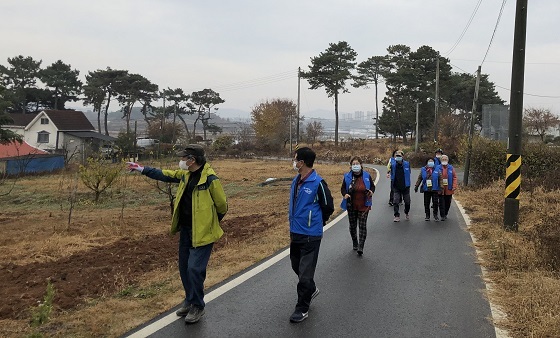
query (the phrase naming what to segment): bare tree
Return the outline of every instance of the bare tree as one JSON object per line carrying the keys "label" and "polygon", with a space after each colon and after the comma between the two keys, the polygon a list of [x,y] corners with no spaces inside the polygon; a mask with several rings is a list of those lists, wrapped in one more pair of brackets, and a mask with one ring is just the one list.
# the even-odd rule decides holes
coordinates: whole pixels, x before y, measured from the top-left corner
{"label": "bare tree", "polygon": [[552,114],[549,109],[539,108],[527,108],[524,112],[523,123],[524,127],[529,133],[534,135],[538,135],[543,143],[545,142],[545,137],[548,131],[549,132],[551,128],[558,127],[560,124],[560,120],[557,115]]}

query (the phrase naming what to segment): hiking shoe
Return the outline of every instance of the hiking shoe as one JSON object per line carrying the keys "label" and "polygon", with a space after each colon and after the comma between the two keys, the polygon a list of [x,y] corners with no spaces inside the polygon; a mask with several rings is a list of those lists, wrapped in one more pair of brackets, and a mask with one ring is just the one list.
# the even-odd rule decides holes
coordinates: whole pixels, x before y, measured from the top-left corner
{"label": "hiking shoe", "polygon": [[437,214],[434,214],[434,219],[436,222],[440,220]]}
{"label": "hiking shoe", "polygon": [[176,315],[182,317],[186,316],[189,312],[192,306],[191,304],[190,304],[185,307],[181,307],[180,309],[176,311]]}
{"label": "hiking shoe", "polygon": [[196,306],[192,306],[189,312],[185,317],[185,322],[188,324],[192,324],[197,323],[204,314],[205,313],[204,309],[202,309]]}
{"label": "hiking shoe", "polygon": [[353,240],[353,249],[354,251],[358,250],[358,244],[357,240]]}
{"label": "hiking shoe", "polygon": [[425,221],[429,221],[430,220],[430,216],[428,215],[425,216]]}
{"label": "hiking shoe", "polygon": [[311,297],[310,304],[311,302],[311,300],[312,302],[314,298],[317,297],[317,296],[320,292],[320,290],[316,287],[314,292],[313,293]]}
{"label": "hiking shoe", "polygon": [[290,322],[294,323],[298,323],[303,321],[308,318],[308,312],[304,312],[297,310],[290,316]]}
{"label": "hiking shoe", "polygon": [[406,220],[410,220],[409,214],[405,214]]}
{"label": "hiking shoe", "polygon": [[359,248],[357,251],[357,255],[360,256],[364,255],[363,254],[363,248]]}
{"label": "hiking shoe", "polygon": [[400,222],[400,218],[401,217],[397,216],[393,218],[395,219],[392,221],[396,222]]}

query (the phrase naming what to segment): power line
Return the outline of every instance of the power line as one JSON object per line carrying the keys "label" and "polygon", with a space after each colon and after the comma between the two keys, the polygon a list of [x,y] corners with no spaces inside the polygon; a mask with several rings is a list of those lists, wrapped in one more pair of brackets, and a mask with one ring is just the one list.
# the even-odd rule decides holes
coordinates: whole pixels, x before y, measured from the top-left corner
{"label": "power line", "polygon": [[498,27],[503,11],[504,8],[507,1],[508,0],[503,0],[502,3],[498,17],[492,34],[489,44],[483,59],[481,63],[481,65],[484,64],[485,61],[490,49],[493,42],[494,37]]}
{"label": "power line", "polygon": [[[554,62],[525,62],[525,64],[542,65],[560,65],[560,63]],[[513,62],[509,61],[492,61],[488,60],[487,63],[499,63],[510,64]],[[464,59],[453,59],[459,61],[479,62],[478,60]]]}
{"label": "power line", "polygon": [[[531,96],[533,97],[550,98],[560,98],[560,96],[554,96],[542,95],[532,94],[524,92],[523,95]],[[496,87],[510,91],[511,91],[511,89],[497,85],[494,86]]]}
{"label": "power line", "polygon": [[265,76],[253,79],[235,82],[218,84],[206,88],[211,88],[216,91],[225,92],[239,90],[265,85],[290,79],[297,78],[297,70],[293,70],[284,72]]}
{"label": "power line", "polygon": [[451,63],[448,63],[452,66],[464,72],[465,73],[469,74],[473,74],[477,72],[476,71],[472,72],[469,72]]}
{"label": "power line", "polygon": [[473,12],[461,34],[458,39],[452,47],[448,51],[444,53],[446,57],[450,55],[455,49],[458,45],[464,36],[466,32],[470,26],[481,4],[482,0],[479,0]]}

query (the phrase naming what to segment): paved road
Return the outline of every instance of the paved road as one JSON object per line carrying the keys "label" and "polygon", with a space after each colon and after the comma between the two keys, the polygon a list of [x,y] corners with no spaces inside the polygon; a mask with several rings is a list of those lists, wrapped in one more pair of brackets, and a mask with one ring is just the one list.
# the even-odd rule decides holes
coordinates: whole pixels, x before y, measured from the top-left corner
{"label": "paved road", "polygon": [[[307,320],[297,325],[288,322],[296,301],[296,276],[291,270],[288,257],[280,256],[262,264],[271,266],[223,294],[224,286],[207,295],[206,314],[198,324],[187,326],[172,313],[156,323],[163,328],[151,334],[153,325],[132,336],[169,337],[286,337],[290,336],[315,337],[495,337],[495,331],[489,320],[491,316],[489,304],[485,299],[480,267],[475,262],[476,258],[466,226],[457,207],[453,204],[447,222],[424,222],[422,193],[412,193],[411,221],[392,222],[392,208],[387,205],[389,182],[382,176],[377,187],[368,221],[368,236],[363,257],[359,258],[353,251],[347,225],[347,217],[343,217],[326,231],[321,245],[316,281],[321,292],[313,303]],[[337,201],[339,182],[329,182]],[[375,166],[384,174],[383,166]],[[417,177],[418,171],[414,170],[412,176]]]}

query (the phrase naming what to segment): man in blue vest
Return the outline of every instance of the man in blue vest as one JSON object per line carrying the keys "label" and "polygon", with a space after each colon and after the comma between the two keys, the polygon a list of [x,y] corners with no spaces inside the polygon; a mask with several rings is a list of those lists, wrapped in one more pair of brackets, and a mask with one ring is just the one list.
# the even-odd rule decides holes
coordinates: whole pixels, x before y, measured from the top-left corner
{"label": "man in blue vest", "polygon": [[393,194],[394,222],[400,222],[399,202],[403,199],[405,204],[404,211],[407,220],[409,220],[410,202],[410,166],[409,162],[403,159],[403,152],[399,150],[395,154],[395,161],[392,163],[391,172],[390,171]]}
{"label": "man in blue vest", "polygon": [[333,199],[326,183],[313,168],[316,155],[310,148],[304,147],[296,150],[293,162],[293,167],[298,173],[292,182],[289,201],[290,245],[290,255],[291,265],[299,280],[297,286],[298,300],[294,311],[290,318],[291,322],[298,323],[308,318],[308,312],[312,299],[318,295],[319,291],[315,284],[314,277],[323,231],[323,227],[330,216],[334,211]]}

